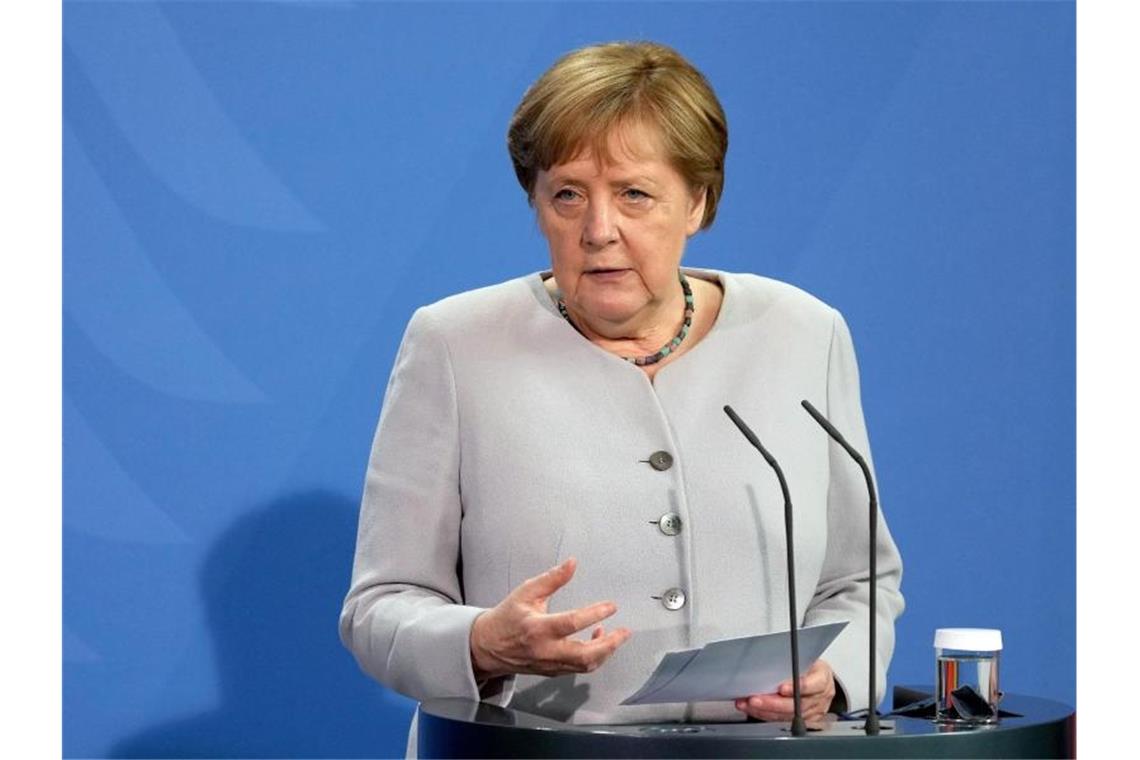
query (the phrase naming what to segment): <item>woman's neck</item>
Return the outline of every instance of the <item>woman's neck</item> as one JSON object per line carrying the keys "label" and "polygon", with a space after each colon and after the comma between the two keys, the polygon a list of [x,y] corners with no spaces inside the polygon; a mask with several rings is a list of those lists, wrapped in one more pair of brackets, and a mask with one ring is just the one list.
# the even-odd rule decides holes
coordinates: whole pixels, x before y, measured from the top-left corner
{"label": "woman's neck", "polygon": [[684,322],[685,314],[685,296],[678,281],[674,293],[672,289],[666,297],[647,305],[629,318],[619,321],[610,321],[592,317],[568,304],[564,304],[571,323],[588,340],[613,353],[623,356],[646,356],[654,354],[677,336]]}
{"label": "woman's neck", "polygon": [[[571,323],[583,336],[599,347],[622,358],[650,356],[658,352],[678,335],[685,318],[685,296],[678,281],[676,293],[672,293],[651,311],[646,311],[620,323],[591,320],[567,304],[566,309]],[[663,365],[670,363],[690,349],[703,338],[715,321],[721,305],[722,293],[719,285],[697,277],[688,277],[695,303],[692,323],[685,338],[657,363],[640,366],[651,379]],[[552,298],[556,300],[561,296],[556,280],[551,276],[543,282]]]}

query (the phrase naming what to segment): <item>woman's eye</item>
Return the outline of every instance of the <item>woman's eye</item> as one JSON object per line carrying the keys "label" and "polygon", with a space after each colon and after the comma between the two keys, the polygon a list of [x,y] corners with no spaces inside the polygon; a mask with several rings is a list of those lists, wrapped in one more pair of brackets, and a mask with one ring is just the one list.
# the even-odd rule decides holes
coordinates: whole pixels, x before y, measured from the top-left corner
{"label": "woman's eye", "polygon": [[636,188],[627,188],[624,192],[625,197],[631,200],[639,201],[651,197],[645,192]]}
{"label": "woman's eye", "polygon": [[577,193],[573,190],[568,188],[564,188],[555,193],[554,198],[557,201],[574,201],[577,197]]}

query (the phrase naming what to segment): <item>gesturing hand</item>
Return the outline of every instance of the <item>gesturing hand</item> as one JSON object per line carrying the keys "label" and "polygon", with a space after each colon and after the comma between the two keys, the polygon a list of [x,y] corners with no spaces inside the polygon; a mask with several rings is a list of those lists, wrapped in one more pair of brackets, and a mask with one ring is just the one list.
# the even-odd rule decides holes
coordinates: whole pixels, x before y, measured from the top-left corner
{"label": "gesturing hand", "polygon": [[[805,674],[801,676],[801,703],[805,724],[818,723],[829,709],[835,695],[835,684],[833,671],[826,661],[817,660]],[[793,717],[794,709],[792,684],[790,679],[780,684],[776,693],[751,696],[736,700],[735,705],[737,709],[754,718],[767,721],[790,721]]]}
{"label": "gesturing hand", "polygon": [[599,624],[588,641],[570,638],[575,633],[598,623],[614,614],[617,609],[614,603],[607,601],[551,615],[546,612],[550,597],[573,578],[577,561],[572,557],[561,564],[520,584],[498,605],[482,613],[475,619],[470,636],[471,657],[477,679],[520,673],[550,676],[594,671],[612,655],[631,635],[630,629],[622,628],[606,633]]}

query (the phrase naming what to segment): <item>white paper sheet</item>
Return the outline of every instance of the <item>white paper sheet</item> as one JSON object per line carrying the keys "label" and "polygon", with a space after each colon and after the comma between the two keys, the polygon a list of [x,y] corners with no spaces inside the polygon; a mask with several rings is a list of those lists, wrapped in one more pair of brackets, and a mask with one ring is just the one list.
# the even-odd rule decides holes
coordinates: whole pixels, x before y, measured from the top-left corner
{"label": "white paper sheet", "polygon": [[[667,653],[643,686],[620,704],[626,705],[731,700],[752,694],[773,693],[781,682],[791,677],[791,658],[788,631],[710,642],[704,648]],[[799,656],[801,676],[814,663],[848,623],[844,621],[799,629]]]}

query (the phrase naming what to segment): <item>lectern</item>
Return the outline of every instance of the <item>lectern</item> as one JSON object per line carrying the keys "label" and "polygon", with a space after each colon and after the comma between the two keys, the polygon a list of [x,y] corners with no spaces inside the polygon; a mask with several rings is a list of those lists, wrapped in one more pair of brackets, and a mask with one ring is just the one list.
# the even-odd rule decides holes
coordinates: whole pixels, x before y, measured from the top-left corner
{"label": "lectern", "polygon": [[894,729],[873,737],[862,733],[863,721],[854,722],[849,734],[834,731],[799,738],[790,736],[780,724],[746,723],[603,725],[572,725],[515,710],[459,699],[428,700],[419,707],[418,749],[420,758],[575,757],[699,758],[704,757],[801,758],[1071,758],[1075,752],[1075,714],[1068,706],[1045,699],[1006,693],[1001,706],[1024,717],[1004,718],[998,725],[969,728],[938,725],[924,718],[891,717]]}

